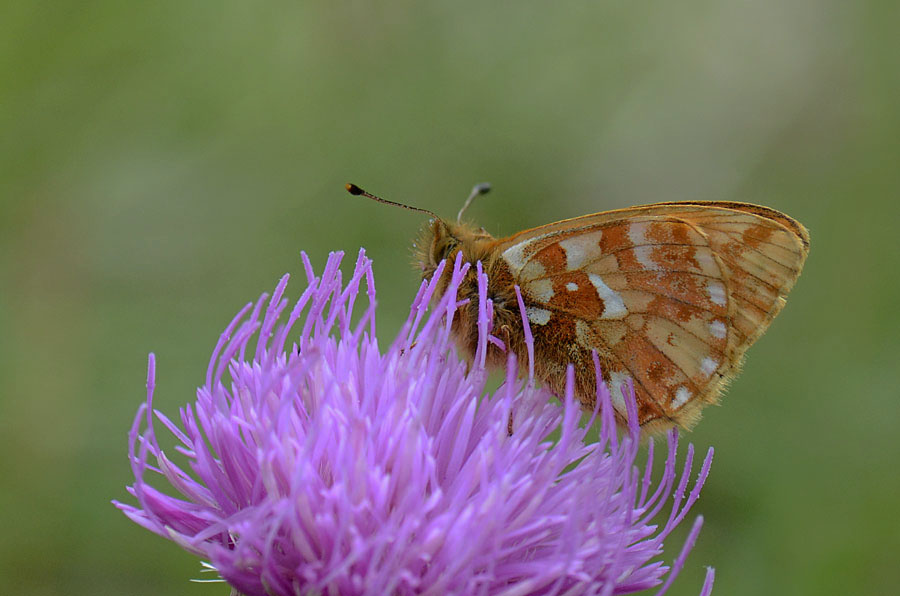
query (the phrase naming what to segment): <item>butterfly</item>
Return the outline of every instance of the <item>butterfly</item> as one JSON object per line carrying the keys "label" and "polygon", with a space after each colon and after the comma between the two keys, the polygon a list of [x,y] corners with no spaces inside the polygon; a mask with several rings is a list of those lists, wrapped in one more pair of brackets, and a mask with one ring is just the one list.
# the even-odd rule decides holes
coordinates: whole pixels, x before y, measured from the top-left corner
{"label": "butterfly", "polygon": [[[587,410],[596,405],[596,377],[592,354],[597,354],[618,423],[626,424],[626,408],[621,389],[632,381],[641,431],[652,434],[677,426],[690,429],[699,419],[704,406],[717,402],[725,386],[738,374],[745,352],[760,337],[783,307],[809,253],[809,233],[797,220],[771,208],[741,202],[665,202],[602,212],[551,223],[501,238],[461,221],[463,212],[474,197],[487,191],[487,185],[476,186],[454,223],[443,220],[431,212],[381,199],[349,184],[349,192],[432,215],[418,241],[417,261],[424,279],[431,278],[441,260],[454,261],[460,251],[467,263],[481,261],[488,278],[487,293],[494,306],[494,332],[523,363],[528,357],[523,320],[516,291],[518,286],[533,339],[534,375],[558,396],[564,393],[568,363],[575,365],[575,394]],[[460,299],[470,298],[458,311],[452,329],[462,353],[471,360],[478,346],[478,286],[471,272],[459,288]],[[504,367],[507,354],[492,345],[487,355],[488,366]]]}

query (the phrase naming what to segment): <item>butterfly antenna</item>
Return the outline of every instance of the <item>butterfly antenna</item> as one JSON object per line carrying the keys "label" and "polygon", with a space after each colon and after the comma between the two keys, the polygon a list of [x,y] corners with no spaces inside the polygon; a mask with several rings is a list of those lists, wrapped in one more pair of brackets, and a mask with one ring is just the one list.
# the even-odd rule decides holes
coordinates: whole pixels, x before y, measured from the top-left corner
{"label": "butterfly antenna", "polygon": [[461,222],[464,213],[474,199],[478,196],[488,193],[491,189],[491,185],[488,183],[480,183],[475,185],[459,212],[457,218],[457,223]]}
{"label": "butterfly antenna", "polygon": [[381,198],[366,191],[352,183],[347,183],[345,186],[346,190],[352,195],[361,196],[386,204],[403,208],[408,210],[415,211],[427,214],[438,220],[442,219],[431,211],[424,209],[388,200]]}

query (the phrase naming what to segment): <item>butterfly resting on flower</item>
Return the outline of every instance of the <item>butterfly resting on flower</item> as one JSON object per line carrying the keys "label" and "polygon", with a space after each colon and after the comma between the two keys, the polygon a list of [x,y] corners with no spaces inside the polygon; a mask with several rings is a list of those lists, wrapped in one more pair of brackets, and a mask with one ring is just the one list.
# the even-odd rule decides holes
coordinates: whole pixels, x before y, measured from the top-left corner
{"label": "butterfly resting on flower", "polygon": [[[642,430],[651,434],[676,426],[689,428],[699,420],[702,408],[717,401],[725,385],[738,373],[745,351],[759,338],[785,304],[786,297],[800,273],[809,250],[809,234],[801,224],[776,210],[751,204],[731,202],[674,202],[647,205],[598,213],[552,223],[498,239],[479,228],[460,222],[449,222],[433,215],[416,244],[423,278],[431,278],[441,260],[454,260],[461,251],[464,260],[473,264],[472,271],[459,288],[459,297],[470,301],[458,310],[452,328],[463,354],[471,360],[477,348],[478,289],[473,266],[480,260],[488,278],[487,294],[494,307],[493,331],[522,362],[529,362],[521,308],[534,339],[534,375],[558,395],[564,391],[567,364],[575,364],[576,393],[586,409],[593,409],[596,397],[593,352],[597,354],[605,382],[610,386],[617,421],[624,424],[626,413],[620,387],[632,378]],[[507,354],[494,344],[487,351],[488,366],[505,367]],[[351,193],[402,206],[366,193],[354,185],[346,186]],[[468,200],[485,191],[487,186],[477,186]]]}

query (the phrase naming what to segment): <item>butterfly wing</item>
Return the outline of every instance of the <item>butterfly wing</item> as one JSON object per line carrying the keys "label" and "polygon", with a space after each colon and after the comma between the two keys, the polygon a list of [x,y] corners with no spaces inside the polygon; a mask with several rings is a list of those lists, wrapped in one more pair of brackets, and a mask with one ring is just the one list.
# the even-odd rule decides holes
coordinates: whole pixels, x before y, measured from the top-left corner
{"label": "butterfly wing", "polygon": [[620,387],[629,378],[633,379],[639,407],[639,422],[652,432],[675,425],[689,426],[697,420],[701,407],[716,400],[725,382],[737,372],[743,353],[761,335],[785,303],[785,297],[798,276],[808,251],[808,236],[800,224],[775,210],[739,203],[663,203],[585,216],[544,226],[498,241],[497,259],[520,287],[535,342],[537,373],[557,391],[564,376],[556,369],[571,361],[576,364],[580,398],[589,406],[593,404],[594,390],[590,351],[597,350],[620,419],[625,417]]}
{"label": "butterfly wing", "polygon": [[730,339],[731,347],[741,356],[746,349],[758,339],[785,304],[787,294],[793,286],[801,271],[809,250],[809,234],[803,226],[788,216],[771,209],[751,204],[721,202],[701,203],[667,203],[652,207],[661,210],[677,209],[708,237],[728,275],[729,300],[733,303],[731,308],[734,333]]}

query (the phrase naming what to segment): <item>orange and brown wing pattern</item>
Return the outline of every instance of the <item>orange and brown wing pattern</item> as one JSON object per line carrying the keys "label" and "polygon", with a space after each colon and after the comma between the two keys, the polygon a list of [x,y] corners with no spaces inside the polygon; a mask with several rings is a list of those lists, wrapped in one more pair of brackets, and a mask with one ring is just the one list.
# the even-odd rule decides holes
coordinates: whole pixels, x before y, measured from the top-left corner
{"label": "orange and brown wing pattern", "polygon": [[809,236],[804,227],[794,220],[776,211],[759,206],[739,203],[677,203],[658,206],[660,210],[678,209],[708,237],[728,275],[729,298],[732,303],[731,313],[734,332],[729,339],[729,345],[738,360],[748,347],[759,338],[786,302],[786,296],[798,278],[809,250]]}
{"label": "orange and brown wing pattern", "polygon": [[[662,204],[604,213],[565,221],[528,231],[500,242],[500,256],[522,290],[527,316],[538,346],[560,346],[565,351],[545,356],[557,361],[589,362],[590,350],[597,350],[620,417],[625,413],[618,389],[629,378],[633,379],[641,423],[654,428],[693,424],[702,406],[716,399],[725,380],[734,373],[743,352],[765,329],[780,308],[805,259],[805,234],[771,216],[740,209],[706,204]],[[593,401],[593,387],[585,387],[580,397],[589,404]]]}

